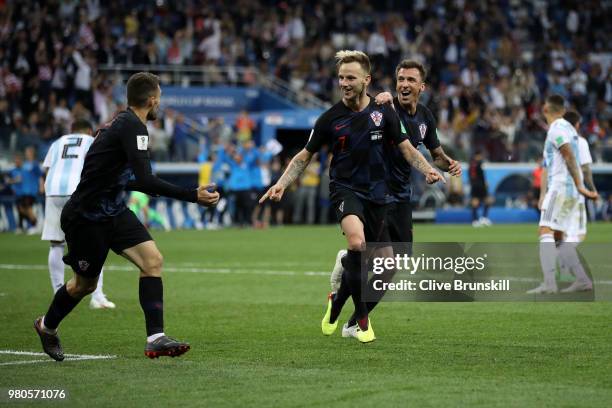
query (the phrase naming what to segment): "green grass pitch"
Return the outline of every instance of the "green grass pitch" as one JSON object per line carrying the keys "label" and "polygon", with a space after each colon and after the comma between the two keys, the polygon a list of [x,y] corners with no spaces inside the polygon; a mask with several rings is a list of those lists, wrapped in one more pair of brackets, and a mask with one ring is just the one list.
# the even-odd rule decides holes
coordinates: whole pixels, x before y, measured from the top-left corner
{"label": "green grass pitch", "polygon": [[[378,340],[368,346],[340,336],[340,330],[332,337],[321,336],[320,324],[330,280],[325,274],[332,266],[337,250],[343,247],[343,239],[337,227],[286,227],[262,231],[242,230],[153,232],[165,259],[164,285],[166,333],[192,343],[192,350],[181,358],[150,360],[144,357],[144,323],[138,300],[138,272],[120,257],[109,256],[104,292],[118,305],[116,310],[89,311],[86,298],[59,328],[65,352],[82,355],[116,355],[115,359],[54,362],[34,362],[48,358],[0,354],[0,403],[5,402],[8,389],[66,389],[69,401],[45,403],[49,406],[120,406],[171,407],[275,406],[282,407],[340,406],[379,407],[395,406],[526,407],[609,407],[612,400],[612,303],[382,303],[371,316]],[[45,312],[52,295],[46,265],[48,247],[38,237],[0,233],[0,350],[41,352],[40,343],[31,326],[35,317]],[[484,230],[460,226],[415,225],[416,241],[536,242],[536,225],[495,226]],[[590,226],[588,242],[612,242],[612,224],[597,224]],[[342,324],[353,309],[349,301],[340,320]],[[40,400],[16,406],[40,405]]]}

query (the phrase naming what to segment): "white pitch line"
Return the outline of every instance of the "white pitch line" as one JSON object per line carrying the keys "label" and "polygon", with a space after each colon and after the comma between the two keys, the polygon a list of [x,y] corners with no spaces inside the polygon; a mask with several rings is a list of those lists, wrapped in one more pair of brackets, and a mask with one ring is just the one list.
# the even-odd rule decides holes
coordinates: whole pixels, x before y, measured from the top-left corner
{"label": "white pitch line", "polygon": [[[163,270],[167,272],[198,273],[225,274],[256,274],[263,275],[286,276],[304,275],[305,276],[327,276],[331,273],[328,271],[306,271],[284,270],[254,269],[226,268],[205,268],[187,267],[165,266]],[[0,270],[48,270],[48,265],[33,265],[11,264],[0,264]],[[119,271],[132,271],[136,270],[134,266],[106,265],[104,270]]]}
{"label": "white pitch line", "polygon": [[[237,274],[258,275],[281,276],[330,276],[330,271],[307,271],[285,270],[253,269],[227,268],[208,268],[188,267],[166,266],[163,271],[175,273],[197,273],[220,274]],[[48,265],[32,265],[10,264],[0,264],[0,270],[48,270]],[[538,278],[505,276],[503,277],[495,277],[495,279],[507,279],[513,281],[536,282],[542,281]],[[134,266],[108,265],[104,269],[114,271],[135,271]],[[612,285],[612,280],[595,280],[594,283],[604,285]]]}
{"label": "white pitch line", "polygon": [[[65,361],[73,361],[96,360],[114,359],[118,356],[112,355],[99,355],[77,354],[65,354]],[[44,359],[11,361],[9,362],[4,362],[0,363],[0,366],[17,365],[54,362],[56,361],[49,358]],[[48,357],[45,353],[39,352],[18,351],[10,350],[0,350],[0,355],[34,356],[39,357],[43,356]]]}

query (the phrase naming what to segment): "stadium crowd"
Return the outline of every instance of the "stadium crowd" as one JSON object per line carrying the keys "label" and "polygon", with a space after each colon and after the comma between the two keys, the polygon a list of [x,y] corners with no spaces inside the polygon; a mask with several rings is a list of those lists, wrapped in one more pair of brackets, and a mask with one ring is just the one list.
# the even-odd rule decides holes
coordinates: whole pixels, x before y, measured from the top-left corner
{"label": "stadium crowd", "polygon": [[[325,101],[339,100],[332,60],[335,50],[347,48],[367,51],[373,62],[373,91],[394,90],[394,68],[401,58],[421,59],[429,69],[428,90],[421,98],[437,116],[440,139],[454,158],[467,161],[475,150],[482,150],[489,161],[532,161],[541,154],[546,125],[539,110],[544,96],[552,92],[563,94],[583,116],[582,133],[587,136],[595,162],[612,161],[612,56],[610,4],[604,1],[521,0],[470,2],[464,0],[442,1],[306,1],[238,0],[230,7],[221,0],[139,2],[128,0],[53,0],[41,1],[0,2],[0,151],[10,160],[12,153],[34,145],[41,160],[51,142],[67,132],[74,118],[86,118],[99,125],[124,108],[112,95],[118,80],[99,67],[114,64],[241,66],[284,80],[298,93],[310,93]],[[192,161],[230,156],[253,138],[257,126],[245,111],[235,123],[225,123],[222,118],[210,118],[207,128],[201,129],[181,114],[167,110],[163,118],[150,126],[153,158],[159,161]],[[247,70],[241,82],[256,85],[258,78]],[[323,178],[324,165],[320,166],[317,178]]]}

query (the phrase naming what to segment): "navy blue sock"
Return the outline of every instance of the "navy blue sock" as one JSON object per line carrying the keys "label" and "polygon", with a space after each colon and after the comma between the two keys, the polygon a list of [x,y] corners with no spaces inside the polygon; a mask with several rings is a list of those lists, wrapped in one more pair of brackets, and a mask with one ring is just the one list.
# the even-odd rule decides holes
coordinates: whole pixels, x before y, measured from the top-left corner
{"label": "navy blue sock", "polygon": [[141,277],[139,283],[139,298],[145,317],[147,336],[163,332],[164,325],[163,318],[163,287],[161,277]]}
{"label": "navy blue sock", "polygon": [[44,318],[44,322],[45,327],[52,330],[56,330],[60,323],[74,308],[80,301],[82,299],[75,299],[69,295],[66,289],[65,283],[55,294],[50,306]]}
{"label": "navy blue sock", "polygon": [[360,326],[363,330],[367,330],[367,322],[368,312],[366,303],[363,300],[362,291],[362,269],[365,271],[361,258],[362,252],[356,251],[348,250],[346,260],[344,264],[347,275],[347,282],[349,286],[355,309],[354,314]]}

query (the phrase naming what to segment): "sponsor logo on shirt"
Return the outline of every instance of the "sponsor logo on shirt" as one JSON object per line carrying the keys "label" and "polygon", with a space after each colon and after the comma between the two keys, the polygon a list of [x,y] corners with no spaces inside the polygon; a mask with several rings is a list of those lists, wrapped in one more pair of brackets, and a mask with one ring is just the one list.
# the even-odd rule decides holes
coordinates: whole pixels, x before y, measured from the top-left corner
{"label": "sponsor logo on shirt", "polygon": [[148,135],[138,135],[136,136],[137,140],[137,149],[140,150],[147,150],[148,146]]}
{"label": "sponsor logo on shirt", "polygon": [[383,134],[382,130],[375,130],[370,132],[371,140],[371,141],[375,141],[380,140],[383,138]]}

